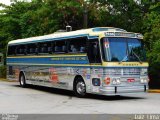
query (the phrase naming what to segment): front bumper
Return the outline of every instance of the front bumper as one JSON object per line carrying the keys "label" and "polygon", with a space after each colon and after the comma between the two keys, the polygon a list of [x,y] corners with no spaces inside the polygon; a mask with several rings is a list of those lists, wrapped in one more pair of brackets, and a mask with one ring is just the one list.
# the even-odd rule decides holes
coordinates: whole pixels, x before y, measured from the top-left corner
{"label": "front bumper", "polygon": [[103,95],[122,95],[130,93],[144,93],[148,91],[148,85],[142,85],[140,86],[111,86],[103,87],[99,89],[99,93]]}

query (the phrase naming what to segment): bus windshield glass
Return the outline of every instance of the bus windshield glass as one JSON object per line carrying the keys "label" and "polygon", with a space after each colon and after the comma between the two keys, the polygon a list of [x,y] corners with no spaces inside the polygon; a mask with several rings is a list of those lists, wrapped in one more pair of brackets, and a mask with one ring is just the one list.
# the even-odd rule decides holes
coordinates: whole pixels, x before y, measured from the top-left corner
{"label": "bus windshield glass", "polygon": [[124,62],[128,61],[129,62],[139,62],[146,61],[146,58],[144,48],[142,42],[136,38],[103,38],[101,42],[102,43],[103,57],[105,61],[111,61]]}

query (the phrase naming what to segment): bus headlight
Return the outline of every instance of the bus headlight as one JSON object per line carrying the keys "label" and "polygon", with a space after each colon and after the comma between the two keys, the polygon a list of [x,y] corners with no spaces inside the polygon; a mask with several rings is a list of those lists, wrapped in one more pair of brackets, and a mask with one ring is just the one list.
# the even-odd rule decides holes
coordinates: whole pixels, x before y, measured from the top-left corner
{"label": "bus headlight", "polygon": [[141,78],[140,81],[142,83],[148,83],[148,80],[150,79],[146,78]]}
{"label": "bus headlight", "polygon": [[113,85],[117,85],[121,84],[120,78],[112,78],[112,83]]}

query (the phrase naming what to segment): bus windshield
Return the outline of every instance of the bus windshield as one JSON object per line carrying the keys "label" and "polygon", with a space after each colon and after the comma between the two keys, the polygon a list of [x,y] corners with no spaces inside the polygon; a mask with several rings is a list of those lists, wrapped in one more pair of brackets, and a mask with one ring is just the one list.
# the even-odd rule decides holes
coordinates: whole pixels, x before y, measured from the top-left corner
{"label": "bus windshield", "polygon": [[146,61],[146,58],[144,48],[142,42],[136,38],[103,38],[101,44],[102,42],[103,57],[105,61],[113,61],[122,62],[126,61],[131,62],[137,62],[137,61],[139,62]]}

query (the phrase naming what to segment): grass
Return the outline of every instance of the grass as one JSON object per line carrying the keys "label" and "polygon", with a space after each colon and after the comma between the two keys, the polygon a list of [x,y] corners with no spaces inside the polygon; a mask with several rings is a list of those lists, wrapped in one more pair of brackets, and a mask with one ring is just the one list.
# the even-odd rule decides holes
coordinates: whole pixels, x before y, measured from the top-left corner
{"label": "grass", "polygon": [[0,81],[8,81],[8,80],[4,78],[0,78]]}
{"label": "grass", "polygon": [[5,78],[0,78],[0,81],[11,82],[15,82],[15,80],[9,80]]}

